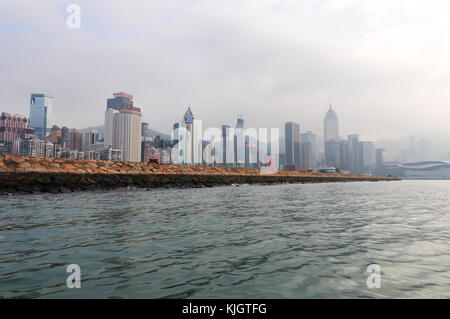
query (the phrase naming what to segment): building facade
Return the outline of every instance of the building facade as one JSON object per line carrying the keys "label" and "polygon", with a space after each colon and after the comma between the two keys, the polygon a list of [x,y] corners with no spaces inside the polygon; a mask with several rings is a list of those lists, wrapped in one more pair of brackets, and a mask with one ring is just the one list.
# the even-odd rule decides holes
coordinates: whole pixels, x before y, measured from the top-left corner
{"label": "building facade", "polygon": [[53,97],[49,95],[45,94],[32,93],[30,99],[30,115],[29,126],[35,129],[35,137],[39,139],[44,140],[51,133],[52,123]]}

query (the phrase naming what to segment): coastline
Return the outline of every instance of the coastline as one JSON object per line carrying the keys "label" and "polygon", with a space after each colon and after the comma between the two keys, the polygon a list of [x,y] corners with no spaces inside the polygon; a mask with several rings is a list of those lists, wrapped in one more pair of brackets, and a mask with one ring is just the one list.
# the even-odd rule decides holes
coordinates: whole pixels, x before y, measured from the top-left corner
{"label": "coastline", "polygon": [[169,164],[159,164],[120,162],[107,162],[103,161],[24,157],[4,155],[0,157],[0,195],[14,194],[53,193],[63,193],[98,190],[108,190],[126,187],[151,188],[199,188],[230,185],[235,184],[259,184],[266,185],[292,183],[358,182],[367,181],[394,181],[399,179],[392,177],[385,177],[304,172],[279,171],[273,174],[261,174],[259,169],[200,166],[192,166]]}

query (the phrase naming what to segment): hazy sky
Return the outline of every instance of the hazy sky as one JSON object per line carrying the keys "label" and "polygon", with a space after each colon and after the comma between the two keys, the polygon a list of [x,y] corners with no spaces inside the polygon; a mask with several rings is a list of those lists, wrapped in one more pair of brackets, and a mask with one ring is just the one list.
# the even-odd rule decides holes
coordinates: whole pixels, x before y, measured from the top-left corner
{"label": "hazy sky", "polygon": [[[176,0],[154,1],[74,0],[70,1],[2,0],[0,4],[0,110],[28,115],[29,94],[34,91],[54,94],[54,123],[78,128],[103,124],[106,99],[116,91],[126,91],[135,96],[135,105],[143,109],[143,118],[154,129],[168,133],[173,122],[180,120],[190,102],[195,116],[204,120],[204,126],[234,125],[237,114],[243,114],[247,125],[258,127],[277,127],[290,120],[301,123],[301,131],[311,130],[322,136],[322,120],[331,99],[340,120],[341,136],[357,132],[365,139],[397,137],[413,133],[436,132],[450,133],[450,1],[382,0],[281,0]],[[81,29],[69,29],[66,25],[66,8],[72,2],[81,6]]]}

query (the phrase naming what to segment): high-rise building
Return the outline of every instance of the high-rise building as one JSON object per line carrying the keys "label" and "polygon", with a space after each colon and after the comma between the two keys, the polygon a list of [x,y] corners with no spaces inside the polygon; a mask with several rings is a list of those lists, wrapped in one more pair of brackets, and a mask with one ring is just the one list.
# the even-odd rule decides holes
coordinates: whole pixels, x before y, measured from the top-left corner
{"label": "high-rise building", "polygon": [[150,125],[146,122],[142,122],[142,137],[150,137],[149,126]]}
{"label": "high-rise building", "polygon": [[325,144],[325,155],[326,153],[325,161],[325,165],[328,167],[333,167],[339,169],[341,169],[341,148],[342,144],[339,140],[329,139],[328,139]]}
{"label": "high-rise building", "polygon": [[69,129],[68,137],[66,147],[69,150],[81,152],[83,151],[83,135],[81,131],[77,129]]}
{"label": "high-rise building", "polygon": [[183,121],[174,124],[172,134],[172,142],[178,141],[172,152],[172,161],[181,164],[200,164],[203,162],[202,153],[203,148],[202,143],[202,122],[195,119],[190,107],[190,105],[183,117]]}
{"label": "high-rise building", "polygon": [[123,92],[119,92],[112,95],[115,97],[107,99],[107,109],[114,109],[118,111],[122,109],[127,109],[125,108],[133,107],[133,96],[129,94]]}
{"label": "high-rise building", "polygon": [[285,125],[285,154],[286,152],[285,159],[285,165],[301,165],[301,158],[300,135],[300,124],[292,122],[287,122]]}
{"label": "high-rise building", "polygon": [[309,169],[313,169],[316,168],[317,164],[316,145],[316,135],[309,131],[308,132],[301,134],[301,165],[302,165]]}
{"label": "high-rise building", "polygon": [[30,100],[30,119],[29,126],[35,129],[35,137],[44,140],[51,132],[52,115],[53,103],[53,97],[46,94],[42,94],[32,93]]}
{"label": "high-rise building", "polygon": [[18,115],[11,115],[13,114],[3,112],[0,117],[0,142],[13,142],[17,139],[26,139],[33,138],[35,133],[33,128],[28,128],[28,120],[26,117]]}
{"label": "high-rise building", "polygon": [[352,174],[357,174],[361,173],[362,169],[362,162],[361,145],[359,141],[359,135],[357,134],[353,134],[348,136],[348,168]]}
{"label": "high-rise building", "polygon": [[[85,133],[84,135],[83,150],[85,152],[93,151],[94,149],[94,145],[98,144],[100,137],[100,135],[98,131],[96,130],[89,130],[91,131]],[[102,149],[104,147],[103,143],[102,145]]]}
{"label": "high-rise building", "polygon": [[360,143],[361,147],[362,163],[362,168],[367,172],[371,169],[372,169],[375,163],[375,148],[373,142],[367,141],[361,141]]}
{"label": "high-rise building", "polygon": [[324,119],[324,141],[331,140],[336,140],[336,142],[339,138],[339,126],[338,119],[335,112],[332,108],[331,103]]}
{"label": "high-rise building", "polygon": [[230,129],[231,129],[229,125],[222,125],[221,130],[222,128],[222,138],[223,160],[222,162],[223,166],[231,165],[232,163],[232,158],[234,158],[234,148],[229,147],[231,143],[229,142],[231,137],[230,136]]}
{"label": "high-rise building", "polygon": [[51,130],[51,134],[47,137],[47,141],[49,141],[54,144],[63,145],[62,132],[62,131],[58,126],[54,125],[53,126]]}
{"label": "high-rise building", "polygon": [[131,109],[127,108],[128,109],[120,109],[118,116],[118,149],[122,150],[122,156],[124,161],[135,162],[141,162],[141,143],[142,135],[141,131],[142,127],[142,117],[140,109],[135,108]]}
{"label": "high-rise building", "polygon": [[139,162],[142,158],[141,155],[142,147],[141,143],[142,139],[142,117],[141,110],[133,106],[133,96],[122,92],[114,94],[114,98],[107,100],[107,109],[105,113],[104,144],[106,148],[110,148],[122,151],[121,157],[123,161]]}
{"label": "high-rise building", "polygon": [[240,115],[237,119],[234,138],[234,162],[236,166],[243,167],[245,166],[246,160],[246,150],[249,148],[246,145],[245,141],[246,139],[244,129],[244,120]]}

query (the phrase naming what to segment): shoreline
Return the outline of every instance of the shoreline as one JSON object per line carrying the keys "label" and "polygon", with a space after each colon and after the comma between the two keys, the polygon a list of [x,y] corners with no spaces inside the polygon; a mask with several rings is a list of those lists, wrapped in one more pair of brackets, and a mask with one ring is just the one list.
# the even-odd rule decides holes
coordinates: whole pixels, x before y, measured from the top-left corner
{"label": "shoreline", "polygon": [[301,172],[279,171],[274,174],[261,174],[258,169],[201,166],[116,162],[43,158],[6,156],[0,156],[0,195],[19,194],[50,193],[54,194],[98,190],[109,190],[126,187],[149,188],[203,188],[236,184],[252,184],[269,185],[299,183],[359,182],[364,181],[394,181],[399,179],[392,177],[385,177]]}

